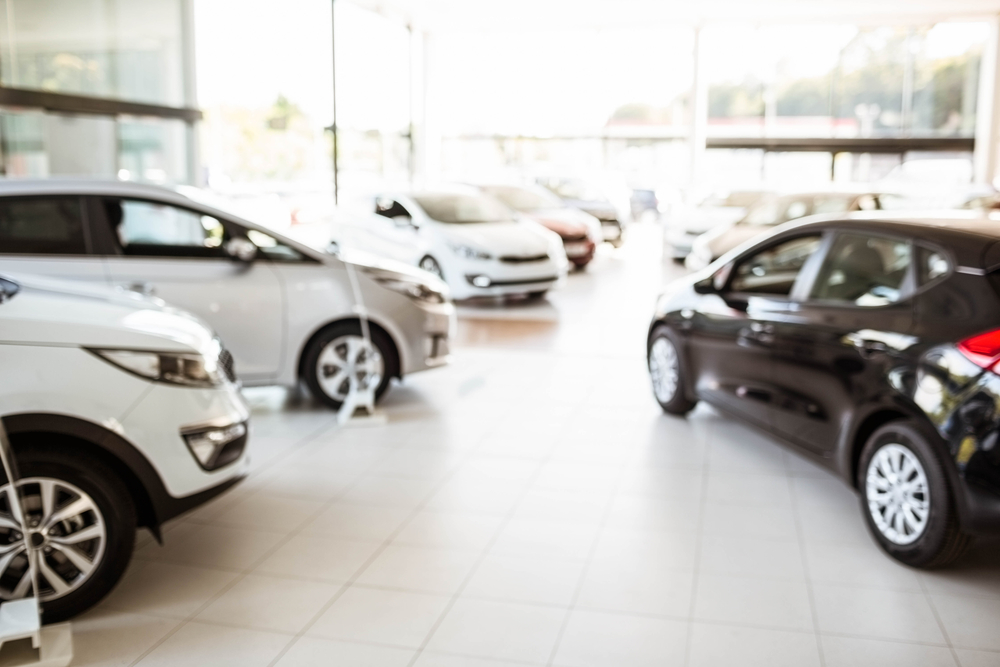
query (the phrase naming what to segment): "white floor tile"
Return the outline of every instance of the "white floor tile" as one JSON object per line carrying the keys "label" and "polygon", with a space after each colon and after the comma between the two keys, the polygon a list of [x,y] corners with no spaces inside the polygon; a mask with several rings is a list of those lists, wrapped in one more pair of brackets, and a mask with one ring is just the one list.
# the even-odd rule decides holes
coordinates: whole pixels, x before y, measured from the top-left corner
{"label": "white floor tile", "polygon": [[638,569],[629,563],[610,560],[594,561],[585,574],[578,602],[581,608],[641,614],[654,614],[678,617],[685,617],[689,614],[694,578],[694,573],[650,567]]}
{"label": "white floor tile", "polygon": [[894,591],[826,585],[814,585],[813,592],[817,611],[819,628],[822,633],[833,633],[880,639],[891,639],[944,644],[944,638],[925,595]]}
{"label": "white floor tile", "polygon": [[1000,651],[1000,634],[997,630],[1000,626],[1000,602],[994,598],[942,595],[933,595],[932,600],[952,644],[963,648],[984,649]]}
{"label": "white floor tile", "polygon": [[554,559],[525,558],[490,555],[479,566],[463,592],[466,597],[480,597],[511,601],[541,603],[569,607],[584,567],[583,563]]}
{"label": "white floor tile", "polygon": [[300,637],[275,665],[275,667],[407,667],[415,651],[407,649],[402,649],[308,637]]}
{"label": "white floor tile", "polygon": [[386,547],[364,571],[357,580],[359,584],[401,589],[420,592],[452,595],[457,591],[480,557],[476,552],[416,547],[392,544]]}
{"label": "white floor tile", "polygon": [[266,667],[293,638],[289,635],[227,627],[191,621],[184,625],[155,648],[137,663],[143,667],[175,667],[179,665],[211,665],[215,667]]}
{"label": "white floor tile", "polygon": [[101,604],[110,608],[138,613],[149,613],[182,619],[190,616],[239,576],[234,572],[166,563],[134,560],[120,583]]}
{"label": "white floor tile", "polygon": [[805,576],[801,547],[797,541],[785,539],[772,539],[718,535],[705,535],[702,539],[700,554],[699,571],[708,574],[756,577],[797,581],[805,581]]}
{"label": "white floor tile", "polygon": [[486,658],[537,663],[543,663],[548,660],[566,612],[558,608],[473,599],[459,599],[449,611],[427,645],[427,650]]}
{"label": "white floor tile", "polygon": [[284,534],[221,526],[194,524],[189,523],[179,526],[166,535],[162,546],[155,543],[145,545],[137,551],[136,558],[214,568],[244,571],[254,566],[285,539]]}
{"label": "white floor tile", "polygon": [[688,632],[687,623],[673,620],[576,610],[572,614],[558,648],[553,664],[562,667],[670,667],[683,665]]}
{"label": "white floor tile", "polygon": [[486,548],[501,527],[502,521],[501,517],[455,511],[422,511],[411,518],[407,524],[393,540],[395,544],[415,546],[480,551]]}
{"label": "white floor tile", "polygon": [[122,612],[100,608],[91,611],[72,621],[74,659],[72,665],[80,667],[117,667],[131,663],[161,640],[178,625],[179,621],[160,617]]}
{"label": "white floor tile", "polygon": [[329,537],[311,533],[301,533],[290,538],[271,555],[255,568],[255,573],[324,581],[332,583],[342,583],[350,580],[381,546],[378,542],[349,540]]}
{"label": "white floor tile", "polygon": [[818,667],[822,664],[816,637],[811,633],[699,623],[694,622],[691,636],[690,667],[731,667],[738,665],[749,667]]}
{"label": "white floor tile", "polygon": [[270,631],[295,634],[301,631],[336,593],[339,589],[339,585],[251,574],[246,576],[225,592],[197,615],[196,620]]}
{"label": "white floor tile", "polygon": [[[951,649],[944,647],[939,647],[905,643],[843,637],[823,636],[822,643],[826,667],[910,667],[918,665],[922,667],[957,667]],[[963,659],[963,667],[972,667],[966,664]]]}
{"label": "white floor tile", "polygon": [[813,622],[807,587],[804,582],[715,575],[702,573],[698,575],[694,613],[696,620],[723,622],[783,629],[813,631]]}
{"label": "white floor tile", "polygon": [[350,641],[375,643],[390,646],[416,648],[420,646],[449,601],[449,597],[417,593],[367,588],[353,586],[342,594],[305,634],[309,636]]}

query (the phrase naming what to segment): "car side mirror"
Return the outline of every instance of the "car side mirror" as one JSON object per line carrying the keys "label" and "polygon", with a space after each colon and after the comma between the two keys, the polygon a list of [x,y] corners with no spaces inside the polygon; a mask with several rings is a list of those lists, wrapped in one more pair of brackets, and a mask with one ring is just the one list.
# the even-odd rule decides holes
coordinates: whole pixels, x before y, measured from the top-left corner
{"label": "car side mirror", "polygon": [[715,285],[715,276],[710,276],[695,283],[693,287],[695,292],[699,294],[713,294],[718,292]]}
{"label": "car side mirror", "polygon": [[231,239],[226,243],[225,248],[228,255],[234,260],[246,263],[250,263],[256,259],[258,252],[257,246],[247,238],[242,236],[238,236]]}
{"label": "car side mirror", "polygon": [[410,216],[402,215],[398,215],[391,218],[396,226],[401,228],[410,227],[417,228],[417,226],[413,220]]}

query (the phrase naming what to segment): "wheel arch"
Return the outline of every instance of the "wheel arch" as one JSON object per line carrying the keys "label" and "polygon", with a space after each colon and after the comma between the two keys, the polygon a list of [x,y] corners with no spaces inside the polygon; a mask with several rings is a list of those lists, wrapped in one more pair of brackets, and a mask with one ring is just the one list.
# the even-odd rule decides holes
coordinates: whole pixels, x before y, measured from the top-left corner
{"label": "wheel arch", "polygon": [[20,449],[29,447],[36,438],[44,438],[47,445],[85,453],[100,460],[113,470],[125,485],[135,505],[138,526],[147,527],[159,541],[161,523],[171,517],[158,510],[157,499],[170,497],[158,474],[143,454],[121,436],[101,426],[88,421],[67,415],[36,413],[23,413],[2,417],[15,454]]}
{"label": "wheel arch", "polygon": [[[304,367],[306,352],[316,339],[331,328],[345,323],[360,324],[360,319],[356,317],[346,317],[325,323],[317,328],[306,340],[299,349],[296,367],[296,377],[301,380],[304,376]],[[403,351],[396,338],[388,329],[377,321],[369,318],[369,327],[378,331],[387,338],[393,348],[394,356],[389,374],[390,377],[402,378],[403,361],[402,356]]]}
{"label": "wheel arch", "polygon": [[849,443],[848,453],[849,457],[844,468],[844,474],[850,476],[848,480],[851,488],[858,489],[858,476],[861,454],[868,439],[874,432],[887,423],[899,420],[907,419],[911,416],[898,408],[886,407],[880,407],[870,412],[855,425]]}

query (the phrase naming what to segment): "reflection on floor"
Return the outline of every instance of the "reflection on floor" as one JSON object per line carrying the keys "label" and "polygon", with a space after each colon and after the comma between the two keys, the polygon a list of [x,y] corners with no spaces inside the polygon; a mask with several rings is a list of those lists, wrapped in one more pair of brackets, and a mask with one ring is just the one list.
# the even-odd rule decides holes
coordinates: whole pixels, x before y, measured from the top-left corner
{"label": "reflection on floor", "polygon": [[125,580],[102,605],[75,623],[77,665],[141,665],[509,667],[520,664],[575,667],[690,666],[999,665],[1000,653],[1000,549],[984,544],[951,571],[928,573],[903,568],[880,554],[866,534],[855,496],[837,480],[752,431],[701,407],[686,420],[663,416],[651,398],[644,366],[644,337],[657,287],[680,269],[659,259],[657,228],[639,227],[621,251],[603,250],[594,265],[547,299],[555,318],[491,318],[479,311],[461,323],[461,345],[450,368],[413,376],[387,396],[388,426],[336,428],[333,414],[276,389],[248,392],[255,411],[253,476],[232,493],[168,526],[163,547],[144,536]]}

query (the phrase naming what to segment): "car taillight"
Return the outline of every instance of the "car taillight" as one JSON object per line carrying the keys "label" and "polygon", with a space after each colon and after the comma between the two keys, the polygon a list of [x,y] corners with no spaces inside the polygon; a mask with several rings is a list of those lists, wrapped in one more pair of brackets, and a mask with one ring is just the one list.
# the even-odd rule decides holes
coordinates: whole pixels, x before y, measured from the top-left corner
{"label": "car taillight", "polygon": [[1000,329],[976,335],[963,340],[957,344],[958,349],[971,361],[982,368],[997,372],[1000,359]]}

